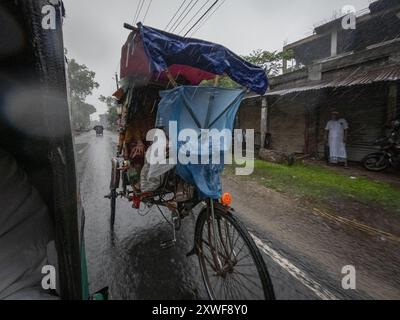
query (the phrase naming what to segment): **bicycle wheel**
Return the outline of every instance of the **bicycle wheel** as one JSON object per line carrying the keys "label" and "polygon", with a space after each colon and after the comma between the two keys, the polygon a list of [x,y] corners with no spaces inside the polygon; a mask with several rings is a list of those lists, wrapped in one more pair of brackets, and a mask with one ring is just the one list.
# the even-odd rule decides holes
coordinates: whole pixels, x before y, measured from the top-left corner
{"label": "bicycle wheel", "polygon": [[111,205],[110,206],[111,212],[110,221],[110,225],[112,229],[114,228],[116,211],[116,201],[118,194],[117,190],[119,187],[120,181],[120,177],[119,164],[118,159],[114,158],[113,158],[111,162],[112,162],[111,176],[110,183],[110,193],[109,197]]}
{"label": "bicycle wheel", "polygon": [[363,166],[369,171],[376,172],[380,172],[384,171],[389,167],[389,163],[384,153],[375,153],[367,156],[362,160]]}
{"label": "bicycle wheel", "polygon": [[110,200],[111,206],[110,205],[111,210],[110,223],[111,228],[113,229],[115,224],[116,206],[117,192],[116,190],[115,190],[111,190],[110,196]]}
{"label": "bicycle wheel", "polygon": [[[260,252],[247,230],[233,215],[233,211],[216,204],[214,209],[215,223],[214,225],[208,208],[204,209],[199,216],[196,224],[195,239],[195,246],[199,261],[203,279],[207,292],[211,300],[274,300],[275,298],[272,284],[267,268]],[[215,226],[216,231],[216,242],[213,230]]]}

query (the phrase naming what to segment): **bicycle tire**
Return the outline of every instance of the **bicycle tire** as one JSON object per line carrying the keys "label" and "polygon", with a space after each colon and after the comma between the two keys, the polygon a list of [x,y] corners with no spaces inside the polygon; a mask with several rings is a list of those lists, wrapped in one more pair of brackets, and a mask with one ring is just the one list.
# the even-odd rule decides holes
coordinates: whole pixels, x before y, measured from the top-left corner
{"label": "bicycle tire", "polygon": [[116,204],[117,194],[116,190],[111,190],[110,199],[110,210],[111,208],[110,223],[111,229],[113,229],[115,224],[116,208]]}
{"label": "bicycle tire", "polygon": [[[214,209],[215,215],[215,219],[218,220],[224,219],[229,222],[243,240],[244,243],[247,247],[256,268],[263,291],[264,296],[263,300],[275,300],[275,296],[271,279],[265,262],[258,248],[253,239],[247,230],[234,214],[234,210],[225,208],[218,204],[216,204]],[[210,279],[208,274],[206,274],[205,259],[202,259],[202,247],[204,227],[210,215],[207,207],[199,215],[196,223],[195,240],[195,247],[198,257],[203,281],[210,299],[213,300],[223,300],[216,296],[216,295],[210,287]],[[238,297],[238,300],[243,300],[243,297]],[[229,300],[236,300],[231,297]]]}

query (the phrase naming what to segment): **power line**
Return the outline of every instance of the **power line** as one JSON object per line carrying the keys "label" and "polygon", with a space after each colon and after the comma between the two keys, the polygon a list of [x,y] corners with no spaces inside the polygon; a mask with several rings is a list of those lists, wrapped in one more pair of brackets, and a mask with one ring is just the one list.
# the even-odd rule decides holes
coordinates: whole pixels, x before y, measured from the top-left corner
{"label": "power line", "polygon": [[192,32],[190,36],[192,36],[198,32],[205,24],[219,9],[226,1],[227,0],[223,0],[219,5],[219,6],[214,9],[215,10],[211,12],[196,29]]}
{"label": "power line", "polygon": [[223,0],[206,18],[202,21],[196,29],[192,32],[190,36],[192,36],[198,32],[207,22],[219,9],[226,1],[227,0]]}
{"label": "power line", "polygon": [[145,21],[149,12],[150,8],[152,4],[153,0],[150,0],[149,4],[146,11],[145,15],[142,21],[144,25],[144,23]]}
{"label": "power line", "polygon": [[[184,10],[178,18],[173,25],[169,30],[170,32],[174,32],[175,31],[190,12],[196,4],[196,1],[195,0],[191,0]],[[194,5],[193,3],[194,1]]]}
{"label": "power line", "polygon": [[184,36],[185,38],[196,26],[197,25],[202,21],[202,20],[212,9],[213,8],[216,6],[219,1],[220,0],[216,0],[208,9],[198,20],[186,33]]}
{"label": "power line", "polygon": [[197,16],[203,9],[211,0],[207,0],[201,7],[192,17],[181,30],[178,34],[181,34],[190,24]]}
{"label": "power line", "polygon": [[137,22],[136,20],[135,25],[138,21],[139,23],[139,18],[145,3],[146,3],[146,0],[143,0],[143,2],[139,10],[139,12],[137,18]]}
{"label": "power line", "polygon": [[179,12],[182,8],[183,7],[187,0],[183,0],[180,6],[171,19],[167,25],[164,29],[165,30],[167,30],[169,26],[170,26],[172,22],[178,14]]}
{"label": "power line", "polygon": [[139,9],[140,5],[143,0],[140,0],[138,3],[134,16],[133,21],[132,19],[132,23],[134,26],[136,19]]}
{"label": "power line", "polygon": [[189,2],[185,7],[181,13],[178,17],[179,18],[176,18],[174,23],[172,24],[168,30],[169,31],[171,31],[179,21],[181,18],[185,13],[188,9],[191,4],[192,4],[194,0],[189,0]]}
{"label": "power line", "polygon": [[195,1],[195,2],[189,10],[181,20],[176,26],[172,32],[175,32],[177,29],[184,21],[189,14],[194,8],[197,5],[198,1]]}
{"label": "power line", "polygon": [[133,25],[134,25],[139,21],[137,21],[139,17],[144,5],[146,0],[141,0],[141,4],[137,14],[137,17],[136,15],[134,21]]}

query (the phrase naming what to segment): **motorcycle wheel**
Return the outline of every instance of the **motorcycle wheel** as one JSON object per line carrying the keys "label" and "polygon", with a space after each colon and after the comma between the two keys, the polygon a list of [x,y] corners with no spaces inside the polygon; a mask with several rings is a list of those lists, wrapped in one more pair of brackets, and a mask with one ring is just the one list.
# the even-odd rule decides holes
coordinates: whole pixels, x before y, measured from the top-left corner
{"label": "motorcycle wheel", "polygon": [[374,153],[376,154],[371,154],[364,158],[364,160],[362,161],[364,168],[368,170],[369,171],[376,172],[380,172],[384,171],[389,167],[389,163],[384,153]]}

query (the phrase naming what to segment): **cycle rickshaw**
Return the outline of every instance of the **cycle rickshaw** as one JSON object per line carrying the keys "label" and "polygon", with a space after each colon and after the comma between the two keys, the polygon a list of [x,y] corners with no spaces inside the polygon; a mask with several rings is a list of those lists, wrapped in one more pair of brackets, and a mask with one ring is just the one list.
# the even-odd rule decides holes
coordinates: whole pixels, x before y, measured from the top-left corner
{"label": "cycle rickshaw", "polygon": [[[124,27],[132,31],[122,49],[121,68],[121,88],[114,94],[119,104],[121,119],[119,155],[123,144],[126,126],[130,118],[134,118],[140,108],[146,108],[157,115],[154,127],[169,132],[174,123],[178,132],[188,128],[194,130],[201,146],[205,147],[207,157],[211,157],[214,153],[208,153],[211,141],[201,136],[204,130],[215,130],[233,129],[234,120],[242,99],[249,90],[261,94],[267,92],[268,80],[264,70],[245,61],[222,46],[201,40],[185,38],[139,24],[136,28],[125,23]],[[244,299],[255,300],[274,299],[273,289],[266,265],[260,252],[245,226],[239,221],[235,212],[230,206],[230,195],[222,192],[220,175],[225,167],[219,163],[197,164],[191,162],[184,164],[179,161],[173,165],[164,167],[164,171],[156,177],[160,180],[158,188],[151,193],[138,191],[132,187],[131,177],[129,173],[130,160],[117,157],[112,160],[111,181],[110,185],[111,193],[107,196],[111,202],[111,225],[114,229],[117,197],[132,201],[134,209],[149,210],[155,206],[163,214],[160,207],[168,208],[171,213],[171,220],[165,219],[172,225],[173,239],[163,244],[165,248],[175,245],[175,232],[179,229],[181,220],[196,211],[199,212],[194,234],[194,248],[187,256],[197,255],[203,280],[210,300],[239,300]],[[224,73],[240,85],[242,89],[225,89],[214,86],[199,86],[203,80],[214,80]],[[180,141],[169,133],[169,146],[175,150],[185,147],[183,152],[187,154],[193,153],[197,157],[203,156],[198,147],[188,146],[190,143]],[[217,143],[219,154],[226,148],[225,143]]]}

